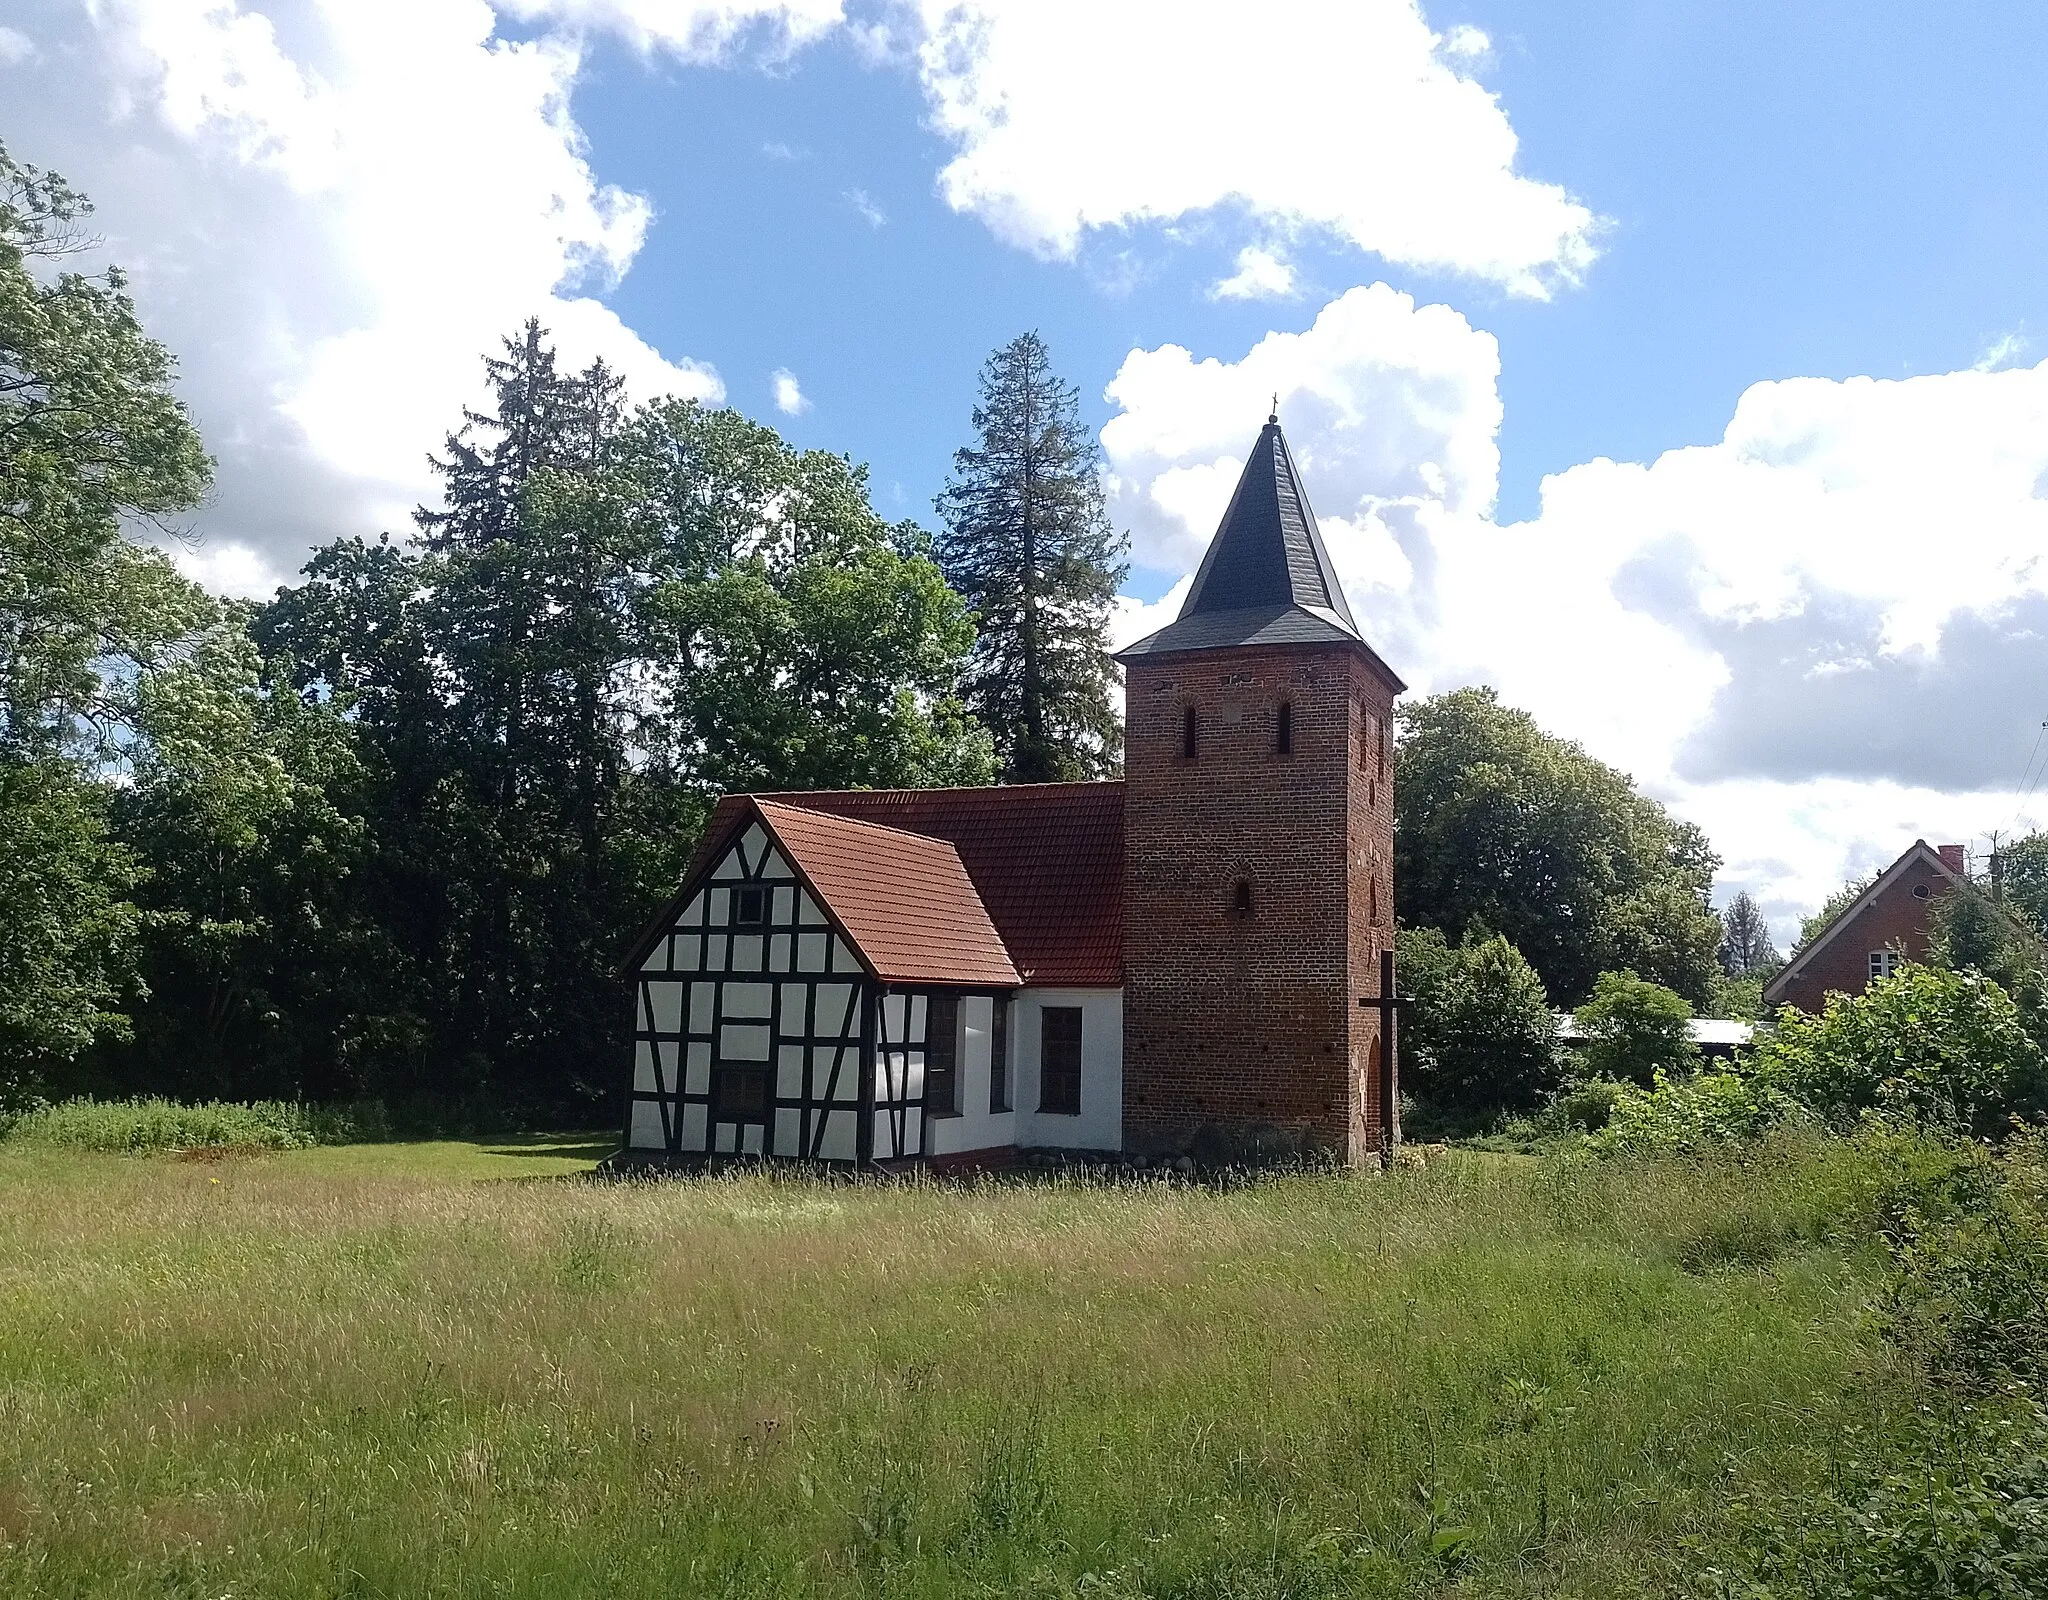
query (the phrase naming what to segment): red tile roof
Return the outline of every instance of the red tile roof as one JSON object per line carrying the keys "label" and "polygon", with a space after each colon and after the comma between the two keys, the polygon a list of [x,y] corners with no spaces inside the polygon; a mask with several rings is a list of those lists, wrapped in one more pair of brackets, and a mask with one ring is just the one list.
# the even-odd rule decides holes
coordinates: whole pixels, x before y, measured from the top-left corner
{"label": "red tile roof", "polygon": [[[726,796],[718,802],[685,874],[682,894],[650,925],[622,970],[633,971],[672,922],[694,881],[762,804],[844,818],[948,843],[954,849],[1021,982],[1033,986],[1114,987],[1122,984],[1123,784],[1108,782],[903,790],[818,791]],[[914,932],[919,914],[909,896],[895,895],[890,915]],[[893,868],[869,862],[883,882]]]}
{"label": "red tile roof", "polygon": [[944,840],[754,797],[759,815],[882,981],[1009,988],[1021,980],[955,848]]}
{"label": "red tile roof", "polygon": [[1024,983],[1037,986],[1116,987],[1123,982],[1122,914],[1124,785],[1111,781],[970,788],[823,791],[762,796],[763,801],[856,819],[946,841],[954,846]]}

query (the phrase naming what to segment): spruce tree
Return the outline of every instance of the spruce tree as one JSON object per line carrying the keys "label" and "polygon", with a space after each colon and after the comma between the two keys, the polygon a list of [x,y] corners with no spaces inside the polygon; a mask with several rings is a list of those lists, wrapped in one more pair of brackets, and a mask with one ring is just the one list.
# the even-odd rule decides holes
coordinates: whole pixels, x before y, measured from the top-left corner
{"label": "spruce tree", "polygon": [[1127,541],[1109,523],[1097,470],[1100,447],[1079,414],[1078,392],[1054,374],[1045,342],[1031,331],[991,354],[980,375],[981,400],[971,415],[978,443],[955,452],[953,477],[935,503],[946,525],[935,550],[946,580],[969,602],[979,634],[964,692],[967,704],[994,736],[1005,782],[1061,781],[1113,775],[1120,767],[1121,730],[1112,703],[1113,669],[1106,650],[1110,605],[1125,574]]}

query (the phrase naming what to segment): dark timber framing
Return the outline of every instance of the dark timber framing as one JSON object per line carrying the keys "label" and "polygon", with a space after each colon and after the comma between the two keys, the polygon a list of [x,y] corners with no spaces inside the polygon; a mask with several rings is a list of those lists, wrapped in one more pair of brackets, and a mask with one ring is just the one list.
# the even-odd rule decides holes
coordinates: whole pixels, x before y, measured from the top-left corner
{"label": "dark timber framing", "polygon": [[[988,995],[1000,1004],[1011,992],[975,986],[883,984],[820,893],[777,841],[764,819],[756,816],[735,830],[640,941],[630,973],[635,1001],[634,1073],[625,1117],[627,1148],[692,1161],[775,1158],[860,1166],[914,1164],[929,1156],[925,1033],[934,997]],[[720,1095],[737,1074],[759,1072],[768,1079],[765,1106],[738,1111]],[[739,891],[760,891],[763,920],[739,922]]]}

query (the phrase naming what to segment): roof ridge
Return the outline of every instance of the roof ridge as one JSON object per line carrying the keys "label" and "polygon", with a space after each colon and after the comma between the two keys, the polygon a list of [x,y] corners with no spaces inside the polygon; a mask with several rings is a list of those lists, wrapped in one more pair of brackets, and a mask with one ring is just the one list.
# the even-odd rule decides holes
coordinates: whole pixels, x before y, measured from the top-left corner
{"label": "roof ridge", "polygon": [[766,800],[759,796],[747,795],[757,808],[799,812],[805,816],[818,818],[835,824],[898,836],[941,847],[957,857],[957,847],[950,841],[937,836],[848,816],[839,813],[808,808],[774,800]]}

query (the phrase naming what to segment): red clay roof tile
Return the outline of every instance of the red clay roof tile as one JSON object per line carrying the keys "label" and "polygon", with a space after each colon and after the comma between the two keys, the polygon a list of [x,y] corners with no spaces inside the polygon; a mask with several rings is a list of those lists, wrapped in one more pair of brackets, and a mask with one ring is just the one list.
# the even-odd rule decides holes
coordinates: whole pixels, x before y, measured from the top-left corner
{"label": "red clay roof tile", "polygon": [[955,848],[944,840],[753,796],[759,815],[883,982],[1015,988],[1021,980]]}

